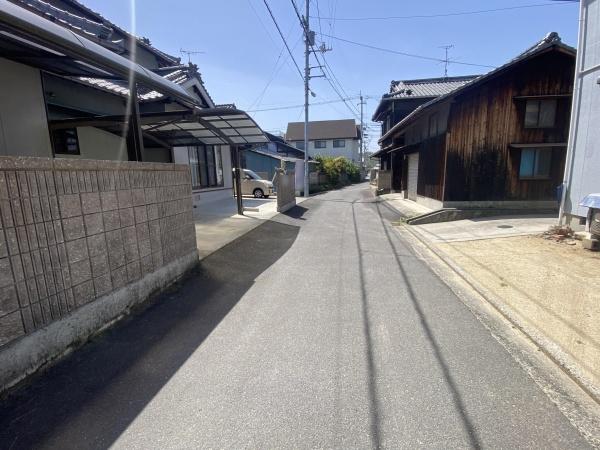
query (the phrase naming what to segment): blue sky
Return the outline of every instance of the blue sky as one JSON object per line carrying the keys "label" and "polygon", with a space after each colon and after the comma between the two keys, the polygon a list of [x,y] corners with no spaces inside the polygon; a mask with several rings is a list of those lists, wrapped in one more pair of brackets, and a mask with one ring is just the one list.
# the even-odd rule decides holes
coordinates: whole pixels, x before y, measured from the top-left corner
{"label": "blue sky", "polygon": [[[458,61],[493,66],[502,64],[539,40],[550,31],[557,31],[566,43],[575,46],[577,38],[578,3],[562,3],[545,0],[456,0],[452,2],[437,0],[425,2],[393,0],[366,1],[362,0],[311,0],[311,16],[321,15],[322,19],[311,18],[311,28],[315,31],[366,44],[429,57],[444,58],[443,45],[455,45],[450,51],[450,58]],[[208,89],[217,103],[235,103],[239,108],[250,110],[303,104],[303,83],[283,46],[282,42],[262,0],[138,0],[135,10],[136,34],[150,38],[154,46],[177,56],[181,48],[205,53],[192,55],[192,61],[198,65]],[[391,80],[443,76],[444,66],[437,62],[385,53],[317,35],[317,43],[323,40],[333,49],[324,56],[346,93],[355,97],[361,90],[367,98],[365,116],[368,121],[382,94],[387,91]],[[304,60],[300,25],[289,0],[267,0],[301,68]],[[82,0],[85,4],[124,28],[131,30],[132,9],[122,0]],[[285,130],[288,121],[303,120],[302,107],[291,109],[251,113],[264,129],[270,131]],[[539,5],[543,6],[468,15],[431,18],[349,21],[344,18],[441,14],[518,6]],[[354,117],[350,109],[341,102],[311,107],[311,119],[318,120]],[[312,81],[312,88],[317,96],[311,101],[322,102],[340,99],[325,79],[317,78]],[[450,64],[449,75],[461,75],[487,72],[489,68]],[[372,133],[371,148],[376,147],[377,133],[376,129]],[[355,107],[359,100],[355,99],[347,102]],[[296,0],[299,6],[304,9],[304,0]]]}

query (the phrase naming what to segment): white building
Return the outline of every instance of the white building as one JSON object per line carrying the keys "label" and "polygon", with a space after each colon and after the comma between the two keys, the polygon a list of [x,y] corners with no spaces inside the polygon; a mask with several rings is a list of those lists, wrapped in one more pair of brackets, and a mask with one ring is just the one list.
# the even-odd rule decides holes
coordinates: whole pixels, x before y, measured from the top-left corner
{"label": "white building", "polygon": [[[360,160],[360,128],[353,119],[314,121],[309,122],[309,146],[308,153],[310,157],[318,156],[330,156],[335,157],[342,156],[358,164]],[[304,150],[304,122],[292,122],[288,124],[285,138],[299,149]]]}
{"label": "white building", "polygon": [[588,194],[600,193],[600,7],[599,0],[581,0],[580,25],[571,123],[561,208],[561,222],[577,228],[585,224],[588,208],[579,205]]}

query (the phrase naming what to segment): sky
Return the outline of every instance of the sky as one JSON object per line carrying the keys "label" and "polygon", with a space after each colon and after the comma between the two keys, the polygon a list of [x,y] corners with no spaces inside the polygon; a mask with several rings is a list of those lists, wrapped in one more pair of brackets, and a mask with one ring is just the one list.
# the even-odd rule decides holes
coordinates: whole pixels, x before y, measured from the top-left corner
{"label": "sky", "polygon": [[[425,57],[445,59],[444,46],[450,46],[448,76],[480,74],[506,62],[553,31],[557,31],[565,43],[576,47],[579,3],[544,0],[432,0],[425,2],[398,0],[310,0],[310,28],[316,32],[316,42],[331,50],[318,57],[323,61],[323,55],[331,71],[328,78],[318,77],[311,80],[311,88],[315,95],[311,103],[333,102],[313,105],[310,110],[310,120],[354,118],[359,121],[359,91],[365,96],[364,121],[370,127],[369,150],[377,149],[378,127],[369,120],[382,95],[388,91],[391,80],[438,77],[444,76],[444,63],[385,52],[345,42],[340,39]],[[189,59],[179,51],[202,52],[190,56],[193,63],[197,64],[207,88],[216,103],[235,103],[237,107],[250,112],[264,130],[275,133],[285,131],[288,121],[303,121],[304,83],[283,44],[263,0],[130,0],[80,0],[89,7],[123,28],[150,39],[153,45],[167,53]],[[267,0],[300,69],[304,68],[304,49],[301,26],[290,0]],[[453,14],[512,7],[520,8],[474,14]],[[296,0],[299,10],[304,11],[304,0]],[[394,19],[347,20],[401,16]],[[289,106],[294,108],[265,111],[260,110]],[[321,69],[313,69],[312,75],[321,75]],[[446,15],[439,17],[413,17],[424,15]],[[353,98],[342,102],[340,96]],[[313,56],[310,64],[318,65]]]}

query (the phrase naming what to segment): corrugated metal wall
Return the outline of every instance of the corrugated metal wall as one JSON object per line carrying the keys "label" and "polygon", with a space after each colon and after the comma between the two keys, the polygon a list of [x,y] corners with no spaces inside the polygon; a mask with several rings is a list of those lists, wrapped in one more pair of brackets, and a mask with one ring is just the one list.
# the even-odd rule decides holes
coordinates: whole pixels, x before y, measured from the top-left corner
{"label": "corrugated metal wall", "polygon": [[578,58],[578,68],[580,75],[577,79],[577,89],[581,89],[581,96],[575,98],[574,113],[574,128],[570,148],[573,152],[573,160],[565,205],[565,213],[583,217],[587,216],[587,208],[580,207],[579,203],[587,194],[600,192],[600,86],[598,82],[600,75],[600,0],[582,0],[587,11],[585,21],[587,29],[583,37],[584,41],[580,43],[581,53]]}

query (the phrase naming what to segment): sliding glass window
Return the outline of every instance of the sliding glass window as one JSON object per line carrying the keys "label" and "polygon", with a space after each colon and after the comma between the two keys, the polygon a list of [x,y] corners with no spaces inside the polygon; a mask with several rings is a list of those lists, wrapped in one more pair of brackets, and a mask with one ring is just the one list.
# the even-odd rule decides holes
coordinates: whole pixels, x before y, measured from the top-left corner
{"label": "sliding glass window", "polygon": [[192,175],[192,188],[197,189],[210,188],[223,186],[223,173],[220,147],[214,146],[198,146],[196,147],[189,147],[189,158]]}

